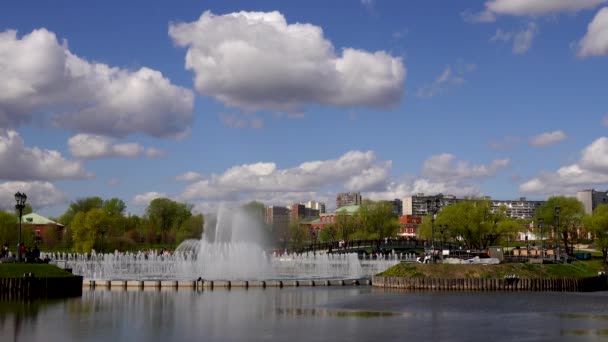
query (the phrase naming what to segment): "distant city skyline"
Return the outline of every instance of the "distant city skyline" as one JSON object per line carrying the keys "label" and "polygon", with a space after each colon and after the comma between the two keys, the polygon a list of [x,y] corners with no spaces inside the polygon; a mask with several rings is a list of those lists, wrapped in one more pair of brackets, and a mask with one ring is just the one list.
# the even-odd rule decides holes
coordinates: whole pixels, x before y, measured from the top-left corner
{"label": "distant city skyline", "polygon": [[223,202],[235,204],[256,200],[272,205],[317,201],[333,207],[336,193],[361,192],[363,198],[391,201],[420,193],[517,199],[543,200],[552,195],[574,196],[584,189],[608,190],[608,94],[604,75],[608,74],[608,0],[562,1],[477,0],[467,1],[416,0],[410,1],[351,0],[347,1],[179,1],[107,1],[91,4],[63,0],[43,2],[26,0],[3,4],[0,13],[0,202],[0,209],[14,210],[13,193],[23,191],[36,212],[46,216],[60,216],[75,199],[92,196],[124,199],[131,213],[141,215],[152,198],[165,197],[195,205],[195,212],[212,212]]}

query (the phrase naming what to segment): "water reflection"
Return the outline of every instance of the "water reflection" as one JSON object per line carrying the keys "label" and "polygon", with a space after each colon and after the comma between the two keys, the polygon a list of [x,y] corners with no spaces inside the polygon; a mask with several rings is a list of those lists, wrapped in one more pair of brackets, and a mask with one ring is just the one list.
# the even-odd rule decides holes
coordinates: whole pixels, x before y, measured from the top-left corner
{"label": "water reflection", "polygon": [[483,340],[551,340],[591,339],[607,335],[608,323],[605,306],[608,293],[574,294],[549,293],[439,293],[387,291],[368,287],[348,287],[306,288],[294,288],[187,290],[84,290],[83,297],[55,302],[19,303],[0,303],[0,341],[124,341],[249,341],[253,340],[286,341],[365,340],[424,339],[462,341]]}

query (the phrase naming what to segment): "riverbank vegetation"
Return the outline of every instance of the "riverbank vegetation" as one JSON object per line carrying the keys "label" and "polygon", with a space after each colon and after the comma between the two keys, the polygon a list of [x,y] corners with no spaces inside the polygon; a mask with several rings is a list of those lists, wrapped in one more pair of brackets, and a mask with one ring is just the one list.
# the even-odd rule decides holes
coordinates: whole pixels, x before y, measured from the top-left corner
{"label": "riverbank vegetation", "polygon": [[12,263],[0,263],[0,278],[21,278],[27,273],[32,273],[36,277],[49,277],[53,278],[60,277],[71,277],[75,275],[54,265],[46,264],[34,264]]}
{"label": "riverbank vegetation", "polygon": [[475,278],[502,278],[506,276],[515,275],[521,278],[537,279],[540,278],[576,278],[596,276],[601,268],[601,263],[596,261],[590,262],[574,262],[571,264],[542,264],[520,263],[512,263],[492,265],[468,264],[463,265],[453,264],[410,264],[402,263],[392,267],[378,275],[382,276],[391,276],[411,278],[435,278],[452,279]]}

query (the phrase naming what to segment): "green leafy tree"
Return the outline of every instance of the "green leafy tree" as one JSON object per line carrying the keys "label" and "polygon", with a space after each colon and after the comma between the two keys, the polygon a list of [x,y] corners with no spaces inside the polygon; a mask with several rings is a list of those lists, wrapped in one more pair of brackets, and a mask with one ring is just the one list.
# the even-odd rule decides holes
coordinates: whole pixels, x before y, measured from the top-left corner
{"label": "green leafy tree", "polygon": [[[93,208],[87,212],[78,212],[74,218],[73,218],[71,227],[73,235],[74,247],[77,252],[86,253],[90,252],[96,245],[98,249],[102,248],[101,244],[103,236],[100,232],[108,232],[104,229],[109,226],[109,218],[107,213],[102,210],[97,208]],[[109,240],[109,235],[105,237]]]}
{"label": "green leafy tree", "polygon": [[585,226],[587,227],[594,236],[594,247],[602,252],[602,254],[604,265],[608,265],[608,205],[600,205],[595,208],[592,215],[586,215],[584,219]]}
{"label": "green leafy tree", "polygon": [[355,220],[353,216],[339,210],[336,215],[335,222],[336,235],[340,238],[344,240],[350,240],[357,231],[357,226]]}
{"label": "green leafy tree", "polygon": [[291,220],[289,223],[290,247],[293,249],[300,249],[304,247],[308,243],[306,242],[311,242],[311,238],[308,230],[301,224],[300,220],[296,219],[297,220]]}
{"label": "green leafy tree", "polygon": [[103,200],[99,197],[95,196],[95,197],[80,198],[70,204],[69,208],[66,211],[59,219],[58,223],[59,222],[65,225],[70,226],[73,219],[77,213],[81,212],[86,214],[89,210],[94,209],[101,209],[103,206]]}
{"label": "green leafy tree", "polygon": [[[441,238],[440,232],[443,227],[443,237],[444,241],[463,241],[468,248],[473,248],[484,249],[497,243],[501,237],[512,234],[520,229],[516,221],[506,216],[504,208],[501,208],[493,213],[491,209],[491,202],[487,200],[465,200],[446,207],[438,212],[434,223],[435,227],[435,233],[434,240]],[[430,215],[424,218],[419,230],[420,237],[431,240],[432,232],[432,221]]]}
{"label": "green leafy tree", "polygon": [[398,216],[393,211],[393,204],[388,201],[379,201],[375,202],[370,200],[364,200],[359,209],[354,215],[354,220],[356,224],[356,230],[353,235],[357,238],[366,239],[377,239],[387,237],[392,237],[396,235],[399,229]]}
{"label": "green leafy tree", "polygon": [[110,214],[115,214],[124,215],[124,213],[126,209],[126,205],[124,201],[118,198],[111,198],[111,199],[103,201],[102,209],[106,212]]}
{"label": "green leafy tree", "polygon": [[5,243],[12,249],[17,245],[18,235],[18,220],[17,216],[12,213],[0,211],[0,245]]}
{"label": "green leafy tree", "polygon": [[176,241],[178,244],[187,239],[200,239],[202,235],[204,227],[204,217],[201,213],[190,217],[186,221],[182,223],[176,235]]}
{"label": "green leafy tree", "polygon": [[324,243],[332,243],[336,241],[336,229],[334,225],[325,225],[319,232],[319,240]]}
{"label": "green leafy tree", "polygon": [[146,210],[146,215],[151,224],[160,235],[162,242],[170,242],[167,238],[170,231],[174,233],[178,228],[192,216],[192,206],[184,203],[179,203],[167,198],[157,198],[150,203]]}
{"label": "green leafy tree", "polygon": [[[578,235],[578,231],[581,227],[584,215],[584,208],[581,202],[574,198],[562,196],[557,196],[549,198],[538,210],[539,216],[543,218],[545,225],[553,227],[557,234],[558,243],[563,243],[568,254],[572,254],[574,250],[574,244]],[[560,206],[559,223],[557,221],[555,215],[555,207]]]}

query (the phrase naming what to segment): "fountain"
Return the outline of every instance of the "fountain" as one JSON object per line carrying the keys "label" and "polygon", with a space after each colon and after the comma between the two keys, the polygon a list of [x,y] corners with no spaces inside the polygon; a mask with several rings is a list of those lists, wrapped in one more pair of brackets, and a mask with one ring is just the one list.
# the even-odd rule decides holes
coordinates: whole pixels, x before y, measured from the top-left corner
{"label": "fountain", "polygon": [[75,273],[88,279],[123,280],[188,280],[200,278],[210,280],[260,280],[283,279],[354,279],[366,277],[381,272],[405,259],[413,261],[415,254],[399,255],[394,253],[388,257],[373,259],[360,259],[356,253],[346,254],[331,254],[323,252],[298,254],[270,253],[263,249],[263,228],[251,223],[256,221],[243,209],[230,209],[221,205],[215,223],[207,221],[201,240],[187,240],[181,243],[173,253],[158,254],[150,251],[102,254],[93,252],[89,255],[60,253],[48,254],[51,259],[60,260]]}

